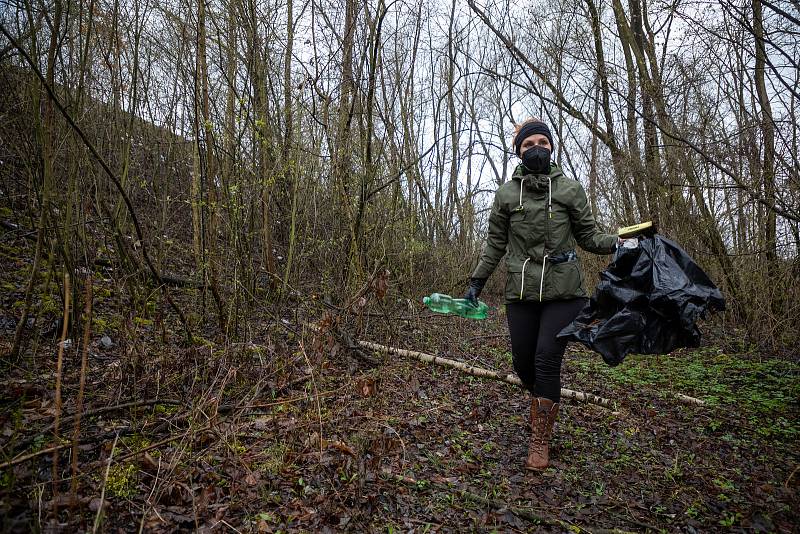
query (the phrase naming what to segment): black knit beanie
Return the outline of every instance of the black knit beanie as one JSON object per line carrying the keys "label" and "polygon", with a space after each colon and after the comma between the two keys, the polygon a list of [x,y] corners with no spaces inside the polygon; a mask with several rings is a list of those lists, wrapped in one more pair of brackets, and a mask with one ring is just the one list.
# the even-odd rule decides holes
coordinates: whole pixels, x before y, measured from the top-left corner
{"label": "black knit beanie", "polygon": [[554,142],[550,131],[547,125],[542,122],[534,121],[525,124],[521,127],[514,140],[516,154],[521,157],[520,150],[521,146],[524,140],[531,135],[536,134],[541,134],[546,136],[551,146],[552,151],[554,148]]}

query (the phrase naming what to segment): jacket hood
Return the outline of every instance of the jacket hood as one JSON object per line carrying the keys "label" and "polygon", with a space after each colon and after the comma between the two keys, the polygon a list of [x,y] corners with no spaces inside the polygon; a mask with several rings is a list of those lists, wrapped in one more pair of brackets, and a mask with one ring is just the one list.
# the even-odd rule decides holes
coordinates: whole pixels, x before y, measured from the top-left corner
{"label": "jacket hood", "polygon": [[545,177],[549,176],[551,180],[564,175],[561,169],[557,164],[551,162],[549,174],[535,174],[530,171],[521,163],[517,165],[512,175],[512,179],[517,180],[521,180],[522,178],[529,179],[537,177]]}

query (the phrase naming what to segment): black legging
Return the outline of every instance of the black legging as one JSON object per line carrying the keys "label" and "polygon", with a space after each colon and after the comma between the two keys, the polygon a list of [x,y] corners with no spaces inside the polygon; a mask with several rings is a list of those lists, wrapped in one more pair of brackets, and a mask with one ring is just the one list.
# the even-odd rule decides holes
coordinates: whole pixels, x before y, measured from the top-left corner
{"label": "black legging", "polygon": [[588,301],[584,297],[575,299],[538,302],[515,302],[506,304],[506,310],[512,346],[513,362],[514,369],[526,388],[536,397],[544,397],[559,403],[561,386],[560,375],[561,365],[567,342],[556,338],[556,334],[573,320]]}

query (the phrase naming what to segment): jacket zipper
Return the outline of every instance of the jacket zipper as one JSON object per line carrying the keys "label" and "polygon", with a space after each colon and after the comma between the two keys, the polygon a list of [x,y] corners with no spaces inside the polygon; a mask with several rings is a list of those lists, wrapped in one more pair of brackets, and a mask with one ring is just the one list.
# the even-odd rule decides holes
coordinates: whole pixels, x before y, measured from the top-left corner
{"label": "jacket zipper", "polygon": [[[539,292],[539,301],[542,302],[543,292],[543,285],[547,259],[549,255],[547,252],[547,241],[550,234],[550,220],[552,217],[552,181],[549,175],[548,178],[548,187],[547,210],[547,214],[545,218],[545,236],[544,249],[545,253],[543,258]],[[521,286],[519,298],[521,300],[523,299],[525,278],[525,271],[527,263],[529,262],[531,258],[527,257],[523,264],[521,276]],[[522,206],[522,196],[524,181],[526,179],[522,178],[520,185],[520,196],[519,205]]]}
{"label": "jacket zipper", "polygon": [[548,239],[550,236],[550,220],[552,217],[552,180],[548,174],[548,188],[547,209],[547,213],[545,219],[545,228],[546,226],[544,245],[544,252],[540,282],[539,295],[539,300],[541,303],[543,296],[543,285],[546,267],[547,259],[550,255],[547,251]]}
{"label": "jacket zipper", "polygon": [[[522,267],[521,282],[521,286],[520,290],[519,299],[521,300],[523,299],[525,276],[525,269],[528,262],[531,258],[527,258],[524,262]],[[525,178],[522,178],[520,184],[519,205],[517,209],[522,210],[523,208],[522,200],[523,195],[524,185]]]}

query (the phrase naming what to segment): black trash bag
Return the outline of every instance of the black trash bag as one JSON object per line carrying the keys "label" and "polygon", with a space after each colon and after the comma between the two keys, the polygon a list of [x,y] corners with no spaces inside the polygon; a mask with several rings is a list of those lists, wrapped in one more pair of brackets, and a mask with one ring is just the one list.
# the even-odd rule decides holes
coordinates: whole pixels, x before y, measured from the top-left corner
{"label": "black trash bag", "polygon": [[681,247],[658,234],[649,237],[641,237],[637,248],[618,248],[611,264],[600,275],[601,279],[590,301],[571,324],[561,330],[557,337],[581,342],[590,349],[601,354],[607,365],[616,366],[630,353],[647,354],[666,354],[680,347],[698,347],[702,335],[696,325],[698,318],[705,317],[707,311],[724,311],[725,303],[721,293],[704,272]]}

